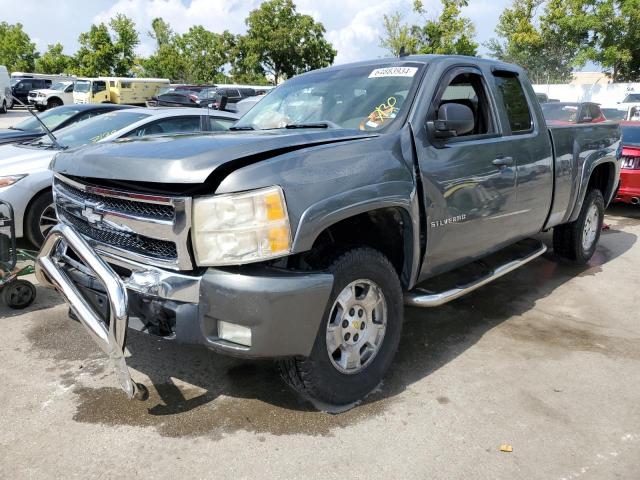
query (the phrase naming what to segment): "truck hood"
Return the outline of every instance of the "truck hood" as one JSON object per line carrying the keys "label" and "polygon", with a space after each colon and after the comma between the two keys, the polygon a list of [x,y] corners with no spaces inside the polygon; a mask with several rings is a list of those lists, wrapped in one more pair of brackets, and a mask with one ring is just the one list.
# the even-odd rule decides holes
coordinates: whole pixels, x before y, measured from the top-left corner
{"label": "truck hood", "polygon": [[16,174],[34,173],[47,170],[50,163],[56,152],[55,150],[51,150],[36,148],[24,147],[13,145],[4,145],[0,147],[0,176]]}
{"label": "truck hood", "polygon": [[182,135],[149,137],[136,139],[125,139],[97,144],[74,150],[60,152],[56,156],[51,168],[57,173],[82,177],[139,182],[197,184],[202,183],[217,169],[222,166],[237,168],[281,154],[314,146],[375,137],[379,134],[349,130],[291,130],[279,129],[275,130],[240,132],[227,132],[204,135]]}
{"label": "truck hood", "polygon": [[33,90],[30,92],[40,93],[44,93],[45,95],[54,94],[61,94],[65,92],[63,90],[43,89],[36,89],[38,90]]}

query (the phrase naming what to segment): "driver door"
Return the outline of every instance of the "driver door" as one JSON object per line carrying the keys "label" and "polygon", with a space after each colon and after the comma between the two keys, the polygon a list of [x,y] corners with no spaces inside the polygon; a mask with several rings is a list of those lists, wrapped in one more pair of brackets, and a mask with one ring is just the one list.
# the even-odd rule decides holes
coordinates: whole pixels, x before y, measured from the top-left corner
{"label": "driver door", "polygon": [[[513,213],[516,208],[516,167],[513,154],[502,139],[500,121],[492,91],[482,72],[477,67],[452,67],[443,74],[427,115],[426,124],[417,136],[416,148],[422,179],[427,218],[426,232],[427,246],[422,271],[423,275],[447,270],[476,259],[508,243],[513,237]],[[437,118],[439,107],[447,103],[458,103],[471,109],[474,117],[474,129],[466,134],[442,139],[434,136],[433,123]]]}

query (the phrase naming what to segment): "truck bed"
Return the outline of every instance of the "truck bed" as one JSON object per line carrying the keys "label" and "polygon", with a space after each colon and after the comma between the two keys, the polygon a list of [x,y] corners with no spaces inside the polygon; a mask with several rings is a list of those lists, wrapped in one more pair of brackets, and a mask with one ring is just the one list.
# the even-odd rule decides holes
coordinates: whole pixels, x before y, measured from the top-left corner
{"label": "truck bed", "polygon": [[[579,210],[580,205],[576,201],[580,192],[586,187],[591,171],[585,171],[584,165],[590,165],[592,170],[606,157],[615,156],[619,147],[620,132],[618,123],[608,121],[603,123],[574,125],[548,126],[549,133],[555,158],[554,165],[554,193],[550,213],[545,228],[550,228],[556,225],[572,220]],[[615,187],[604,197],[607,205],[615,191]]]}

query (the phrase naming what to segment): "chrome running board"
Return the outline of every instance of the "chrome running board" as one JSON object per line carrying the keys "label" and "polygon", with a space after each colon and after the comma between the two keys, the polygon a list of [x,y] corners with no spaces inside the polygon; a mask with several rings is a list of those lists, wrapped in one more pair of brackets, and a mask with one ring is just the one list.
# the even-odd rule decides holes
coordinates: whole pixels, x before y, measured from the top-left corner
{"label": "chrome running board", "polygon": [[469,283],[462,285],[440,292],[433,292],[419,288],[417,288],[405,293],[404,298],[405,305],[417,307],[436,307],[449,302],[469,293],[507,274],[531,261],[545,253],[547,249],[546,245],[539,241],[536,249],[522,257],[510,261],[494,268],[488,273]]}

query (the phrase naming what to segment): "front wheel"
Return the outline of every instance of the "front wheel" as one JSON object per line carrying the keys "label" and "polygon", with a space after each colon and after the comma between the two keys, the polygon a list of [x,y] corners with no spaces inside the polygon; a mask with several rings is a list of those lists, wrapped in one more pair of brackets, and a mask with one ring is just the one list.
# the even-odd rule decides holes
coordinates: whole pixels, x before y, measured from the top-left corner
{"label": "front wheel", "polygon": [[58,223],[54,205],[52,192],[48,191],[41,194],[33,201],[26,216],[25,223],[25,233],[30,242],[37,247],[41,246],[50,229]]}
{"label": "front wheel", "polygon": [[362,399],[380,383],[389,367],[398,347],[403,319],[402,289],[396,271],[387,258],[376,250],[365,248],[359,248],[348,251],[333,262],[328,269],[334,276],[334,285],[310,357],[287,359],[280,362],[281,373],[287,383],[306,397],[334,406],[346,405]]}
{"label": "front wheel", "polygon": [[587,264],[595,252],[599,238],[604,218],[604,199],[600,190],[594,189],[587,193],[578,218],[573,222],[554,227],[553,238],[554,252],[561,257],[579,265]]}
{"label": "front wheel", "polygon": [[6,100],[3,100],[2,104],[0,108],[0,114],[6,114],[8,109],[7,108]]}

